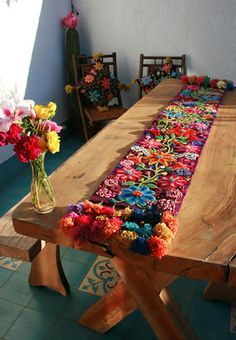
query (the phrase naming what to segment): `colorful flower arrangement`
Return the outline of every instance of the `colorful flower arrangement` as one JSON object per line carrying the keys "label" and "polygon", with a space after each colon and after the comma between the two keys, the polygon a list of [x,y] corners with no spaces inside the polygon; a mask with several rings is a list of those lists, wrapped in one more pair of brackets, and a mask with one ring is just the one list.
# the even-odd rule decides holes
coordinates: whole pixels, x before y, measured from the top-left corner
{"label": "colorful flower arrangement", "polygon": [[158,67],[157,69],[152,67],[150,68],[149,73],[147,76],[137,79],[135,81],[139,86],[143,92],[147,94],[148,93],[154,88],[162,81],[169,78],[176,78],[180,79],[181,75],[178,69],[173,63],[172,59],[168,56],[164,61],[162,66]]}
{"label": "colorful flower arrangement", "polygon": [[89,200],[75,204],[69,204],[68,212],[61,220],[59,226],[63,234],[78,244],[85,242],[101,242],[105,243],[115,242],[122,247],[128,249],[132,252],[150,256],[159,259],[163,257],[174,238],[178,226],[177,215],[193,175],[203,147],[207,139],[219,105],[226,91],[226,87],[203,87],[198,84],[186,84],[172,101],[160,112],[149,128],[145,130],[142,136],[131,148],[126,155],[106,178],[102,182]]}
{"label": "colorful flower arrangement", "polygon": [[56,108],[56,104],[50,101],[46,106],[42,105],[35,105],[34,101],[30,100],[25,100],[17,102],[11,99],[1,104],[0,109],[0,146],[5,146],[10,143],[14,145],[13,149],[18,159],[22,162],[28,162],[36,160],[40,154],[40,153],[48,151],[52,153],[58,152],[60,147],[60,142],[58,134],[62,128],[55,122],[51,121],[55,114]]}
{"label": "colorful flower arrangement", "polygon": [[69,84],[65,86],[65,90],[67,94],[68,94],[74,91],[79,91],[84,97],[88,99],[90,103],[94,105],[99,111],[103,111],[108,109],[109,104],[112,99],[118,96],[119,91],[123,90],[127,92],[130,88],[130,84],[124,84],[114,77],[104,63],[102,59],[103,55],[102,53],[96,53],[92,55],[94,62],[91,66],[91,68],[86,76],[73,86]]}

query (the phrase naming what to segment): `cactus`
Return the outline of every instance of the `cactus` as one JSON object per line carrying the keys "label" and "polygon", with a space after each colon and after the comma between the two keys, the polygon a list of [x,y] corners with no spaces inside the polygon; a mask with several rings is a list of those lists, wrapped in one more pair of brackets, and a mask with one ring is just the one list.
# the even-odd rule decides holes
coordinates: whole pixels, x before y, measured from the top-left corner
{"label": "cactus", "polygon": [[80,49],[79,36],[78,31],[74,28],[67,28],[65,31],[65,56],[66,64],[67,80],[68,84],[73,84],[74,82],[73,66],[72,61],[72,56],[73,54],[78,55],[80,54]]}
{"label": "cactus", "polygon": [[[80,49],[79,34],[76,28],[78,21],[78,13],[74,13],[72,10],[67,16],[63,18],[62,23],[65,30],[65,34],[64,38],[65,42],[65,56],[66,72],[66,76],[67,84],[74,85],[74,76],[72,58],[72,54],[80,55]],[[82,122],[79,107],[77,102],[76,93],[74,90],[73,92],[69,94],[69,103],[71,111],[72,122],[75,127],[77,132],[80,134],[82,133]]]}

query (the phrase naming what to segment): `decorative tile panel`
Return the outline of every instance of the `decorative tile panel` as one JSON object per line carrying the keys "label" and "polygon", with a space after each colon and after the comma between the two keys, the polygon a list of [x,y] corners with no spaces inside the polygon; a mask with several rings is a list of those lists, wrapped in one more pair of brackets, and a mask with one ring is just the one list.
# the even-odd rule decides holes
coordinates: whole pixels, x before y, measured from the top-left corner
{"label": "decorative tile panel", "polygon": [[0,256],[0,267],[3,267],[14,271],[18,269],[17,268],[22,264],[22,261],[12,258],[3,256]]}
{"label": "decorative tile panel", "polygon": [[106,294],[111,289],[116,286],[119,280],[119,276],[109,259],[105,257],[98,256],[91,267],[78,289],[85,292],[95,295],[102,296]]}

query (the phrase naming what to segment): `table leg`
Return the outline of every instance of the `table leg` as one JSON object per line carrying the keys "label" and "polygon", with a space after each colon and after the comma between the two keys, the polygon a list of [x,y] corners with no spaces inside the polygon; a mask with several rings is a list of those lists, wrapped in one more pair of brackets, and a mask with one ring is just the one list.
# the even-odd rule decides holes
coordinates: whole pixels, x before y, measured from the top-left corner
{"label": "table leg", "polygon": [[60,249],[58,245],[50,243],[46,243],[45,247],[41,251],[35,258],[32,262],[30,275],[29,278],[29,284],[33,286],[45,286],[54,290],[65,296],[68,295],[70,289],[69,284],[64,273],[60,258]]}
{"label": "table leg", "polygon": [[150,271],[148,272],[141,269],[136,266],[135,267],[123,260],[115,256],[112,260],[114,265],[121,277],[125,285],[133,297],[144,316],[149,323],[153,330],[157,335],[159,339],[167,340],[172,339],[197,339],[192,329],[190,324],[181,311],[180,308],[168,290],[163,288],[169,285],[176,277],[176,276],[165,273]]}
{"label": "table leg", "polygon": [[212,300],[222,300],[231,304],[232,304],[236,305],[236,287],[231,286],[227,284],[221,284],[209,283],[204,292],[203,296],[205,299]]}
{"label": "table leg", "polygon": [[79,320],[78,323],[91,329],[97,332],[102,334],[106,332],[121,321],[127,316],[134,311],[137,307],[136,303],[130,294],[122,281],[120,281],[117,285],[104,296],[96,303],[89,308],[82,316]]}

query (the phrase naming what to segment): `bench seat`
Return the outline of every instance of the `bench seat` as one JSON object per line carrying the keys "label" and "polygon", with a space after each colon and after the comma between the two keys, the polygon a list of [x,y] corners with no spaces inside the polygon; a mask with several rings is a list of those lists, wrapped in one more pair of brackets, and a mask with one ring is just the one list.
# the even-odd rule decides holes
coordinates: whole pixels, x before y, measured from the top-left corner
{"label": "bench seat", "polygon": [[12,211],[17,207],[15,206],[10,209],[7,213],[0,218],[0,256],[5,256],[17,259],[24,261],[28,261],[31,262],[38,254],[41,250],[41,241],[30,237],[21,235],[15,232],[12,221],[11,215]]}

